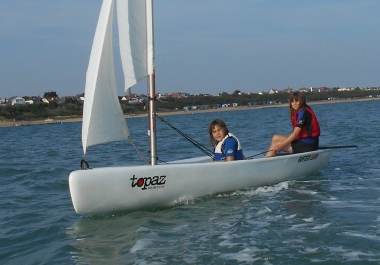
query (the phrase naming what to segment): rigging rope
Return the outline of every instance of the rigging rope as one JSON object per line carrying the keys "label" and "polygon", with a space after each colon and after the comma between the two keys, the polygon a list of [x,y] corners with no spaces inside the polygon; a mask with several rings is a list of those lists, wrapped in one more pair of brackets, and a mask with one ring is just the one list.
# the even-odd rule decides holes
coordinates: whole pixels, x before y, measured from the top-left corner
{"label": "rigging rope", "polygon": [[206,147],[192,138],[176,128],[157,114],[156,113],[156,117],[173,129],[186,139],[189,141],[203,152],[207,155],[214,160],[214,153]]}
{"label": "rigging rope", "polygon": [[128,139],[131,143],[135,149],[136,151],[140,156],[143,160],[149,164],[150,164],[149,158],[148,160],[137,147],[130,136],[129,135]]}
{"label": "rigging rope", "polygon": [[248,160],[253,159],[253,157],[254,157],[268,153],[268,152],[272,150],[267,150],[269,151],[265,151],[251,156],[245,158]]}

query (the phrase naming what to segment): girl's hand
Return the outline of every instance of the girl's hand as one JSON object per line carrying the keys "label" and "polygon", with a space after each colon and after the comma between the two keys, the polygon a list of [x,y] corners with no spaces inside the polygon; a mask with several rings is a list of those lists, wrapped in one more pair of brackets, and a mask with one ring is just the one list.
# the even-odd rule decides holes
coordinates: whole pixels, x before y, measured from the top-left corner
{"label": "girl's hand", "polygon": [[273,150],[277,152],[282,150],[282,145],[280,144],[275,146],[274,145]]}

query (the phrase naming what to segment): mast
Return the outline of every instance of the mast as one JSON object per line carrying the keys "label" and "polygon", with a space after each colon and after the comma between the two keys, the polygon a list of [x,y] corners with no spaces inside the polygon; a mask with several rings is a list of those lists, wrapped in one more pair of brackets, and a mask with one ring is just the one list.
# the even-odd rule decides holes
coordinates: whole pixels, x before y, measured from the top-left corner
{"label": "mast", "polygon": [[157,165],[157,155],[156,132],[156,111],[155,102],[156,98],[155,94],[155,76],[154,53],[154,41],[153,18],[153,0],[146,0],[147,39],[147,59],[148,81],[148,98],[149,104],[148,113],[149,125],[150,147],[150,157],[151,165]]}

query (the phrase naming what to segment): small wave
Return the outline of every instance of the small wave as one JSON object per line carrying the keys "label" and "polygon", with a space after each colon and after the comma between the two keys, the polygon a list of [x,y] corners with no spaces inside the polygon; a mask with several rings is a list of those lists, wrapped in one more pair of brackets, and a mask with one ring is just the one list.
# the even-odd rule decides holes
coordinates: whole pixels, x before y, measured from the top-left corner
{"label": "small wave", "polygon": [[196,203],[198,200],[198,202],[202,201],[202,198],[185,197],[183,197],[171,203],[171,206],[175,206],[188,205],[192,205]]}
{"label": "small wave", "polygon": [[253,258],[252,254],[247,253],[243,253],[239,252],[240,253],[234,253],[224,254],[220,256],[224,259],[235,260],[238,262],[242,262],[246,263],[251,264],[256,261],[262,259],[260,258]]}
{"label": "small wave", "polygon": [[267,213],[271,213],[273,211],[269,208],[267,207],[263,207],[265,208],[257,212],[257,215],[262,215]]}
{"label": "small wave", "polygon": [[146,249],[153,244],[153,241],[149,239],[141,239],[137,240],[135,244],[134,244],[130,250],[130,253],[133,253],[137,251],[141,251],[145,249]]}
{"label": "small wave", "polygon": [[305,195],[313,195],[317,194],[317,192],[309,190],[296,190],[297,193]]}
{"label": "small wave", "polygon": [[313,227],[313,228],[310,229],[312,230],[321,230],[326,228],[330,226],[332,223],[328,223],[321,225]]}
{"label": "small wave", "polygon": [[304,252],[308,254],[313,253],[319,252],[317,251],[320,250],[320,248],[319,247],[315,248],[310,248],[308,247],[304,249]]}
{"label": "small wave", "polygon": [[314,217],[312,217],[308,218],[302,219],[303,221],[308,222],[313,222],[314,221]]}
{"label": "small wave", "polygon": [[328,249],[331,253],[333,256],[338,257],[340,256],[343,258],[349,261],[354,261],[363,260],[363,257],[372,257],[376,256],[375,254],[363,252],[361,251],[352,251],[341,246],[337,246],[339,247],[329,247]]}
{"label": "small wave", "polygon": [[286,220],[295,218],[297,215],[295,214],[290,215],[285,217]]}
{"label": "small wave", "polygon": [[262,258],[258,258],[256,257],[259,253],[264,252],[268,252],[270,251],[266,248],[261,249],[256,247],[247,247],[236,253],[226,253],[221,255],[221,258],[231,260],[235,260],[240,263],[244,262],[245,263],[251,264],[259,260],[262,260]]}
{"label": "small wave", "polygon": [[295,224],[297,225],[292,225],[288,230],[292,231],[294,230],[299,231],[299,230],[308,226],[308,224]]}
{"label": "small wave", "polygon": [[357,237],[367,239],[374,241],[380,242],[380,236],[375,235],[371,235],[359,233],[345,232],[341,233],[341,235],[342,235],[354,237]]}

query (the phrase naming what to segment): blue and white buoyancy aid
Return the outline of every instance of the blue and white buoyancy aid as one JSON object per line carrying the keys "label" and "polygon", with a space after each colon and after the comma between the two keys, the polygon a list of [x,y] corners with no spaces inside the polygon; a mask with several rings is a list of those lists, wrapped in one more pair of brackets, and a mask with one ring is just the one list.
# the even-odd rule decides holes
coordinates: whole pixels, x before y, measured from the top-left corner
{"label": "blue and white buoyancy aid", "polygon": [[227,155],[226,152],[230,151],[228,150],[226,151],[224,147],[225,145],[225,141],[230,138],[231,139],[232,139],[236,142],[237,146],[236,147],[234,151],[233,149],[234,155],[234,160],[243,160],[244,158],[242,148],[239,141],[236,136],[235,137],[232,133],[228,133],[223,139],[223,140],[218,143],[215,148],[214,153],[215,157],[215,161],[218,161],[225,160]]}

